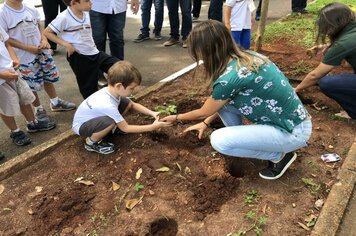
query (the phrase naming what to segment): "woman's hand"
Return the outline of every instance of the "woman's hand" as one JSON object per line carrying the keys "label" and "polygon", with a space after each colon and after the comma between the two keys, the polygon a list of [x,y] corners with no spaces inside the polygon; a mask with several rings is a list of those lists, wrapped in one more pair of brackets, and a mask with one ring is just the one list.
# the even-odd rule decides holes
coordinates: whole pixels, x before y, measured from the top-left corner
{"label": "woman's hand", "polygon": [[203,122],[201,122],[199,123],[189,127],[183,131],[185,133],[193,130],[197,130],[199,132],[198,134],[198,138],[201,139],[202,139],[204,131],[209,127]]}
{"label": "woman's hand", "polygon": [[151,115],[155,120],[159,120],[159,118],[160,112],[155,112],[153,110]]}
{"label": "woman's hand", "polygon": [[327,45],[325,44],[322,45],[316,45],[308,49],[306,53],[307,53],[307,55],[311,58],[315,57],[315,56],[321,51],[324,55],[327,48]]}

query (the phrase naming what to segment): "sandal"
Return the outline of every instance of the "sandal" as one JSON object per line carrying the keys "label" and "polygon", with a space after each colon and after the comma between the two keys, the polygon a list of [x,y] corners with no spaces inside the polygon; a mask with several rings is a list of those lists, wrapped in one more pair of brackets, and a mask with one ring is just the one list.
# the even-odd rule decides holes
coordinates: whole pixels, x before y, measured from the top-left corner
{"label": "sandal", "polygon": [[15,144],[20,146],[24,146],[29,144],[31,143],[31,139],[22,131],[21,130],[16,132],[11,132],[10,136]]}

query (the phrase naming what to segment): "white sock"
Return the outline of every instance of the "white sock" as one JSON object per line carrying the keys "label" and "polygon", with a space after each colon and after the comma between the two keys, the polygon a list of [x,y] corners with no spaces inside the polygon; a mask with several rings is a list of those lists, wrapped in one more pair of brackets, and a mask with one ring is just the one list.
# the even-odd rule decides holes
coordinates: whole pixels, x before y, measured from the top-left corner
{"label": "white sock", "polygon": [[36,108],[36,106],[34,107],[35,111],[33,112],[37,113],[37,111],[41,109],[42,110],[43,110],[43,106],[41,105],[37,106]]}
{"label": "white sock", "polygon": [[58,95],[57,97],[50,99],[51,104],[55,106],[58,104],[59,100]]}
{"label": "white sock", "polygon": [[18,128],[14,130],[11,130],[11,133],[17,132],[21,130]]}

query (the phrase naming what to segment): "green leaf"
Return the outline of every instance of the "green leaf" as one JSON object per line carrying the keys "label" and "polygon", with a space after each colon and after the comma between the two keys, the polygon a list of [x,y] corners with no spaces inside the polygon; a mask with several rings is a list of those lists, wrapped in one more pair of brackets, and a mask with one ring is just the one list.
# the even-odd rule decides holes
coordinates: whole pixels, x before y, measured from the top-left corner
{"label": "green leaf", "polygon": [[137,182],[134,187],[135,191],[137,191],[138,192],[144,188],[144,185],[143,185],[138,182]]}

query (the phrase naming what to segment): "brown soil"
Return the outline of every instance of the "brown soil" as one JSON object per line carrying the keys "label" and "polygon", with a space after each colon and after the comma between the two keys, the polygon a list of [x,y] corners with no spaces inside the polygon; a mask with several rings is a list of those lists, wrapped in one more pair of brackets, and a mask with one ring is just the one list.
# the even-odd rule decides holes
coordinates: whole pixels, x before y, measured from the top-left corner
{"label": "brown soil", "polygon": [[[195,133],[181,134],[189,123],[180,123],[175,126],[150,133],[121,135],[109,138],[120,147],[116,153],[105,156],[85,151],[82,138],[76,138],[65,143],[46,155],[42,160],[1,182],[5,189],[0,196],[0,235],[165,235],[226,235],[230,233],[248,230],[247,235],[256,235],[254,225],[256,220],[247,218],[245,214],[252,211],[256,213],[255,219],[262,216],[266,218],[266,226],[261,226],[263,235],[307,235],[311,232],[303,228],[299,223],[306,225],[305,219],[311,215],[318,215],[319,211],[314,204],[317,199],[326,199],[331,186],[335,183],[338,170],[344,160],[355,136],[356,130],[355,121],[334,119],[333,114],[339,111],[341,107],[321,93],[315,86],[304,93],[303,98],[313,119],[313,133],[309,147],[297,151],[299,157],[280,180],[268,181],[258,178],[258,171],[267,164],[261,161],[248,159],[227,159],[213,150],[209,144],[208,136],[202,140],[198,140]],[[200,89],[204,75],[200,67],[196,73],[187,74],[156,92],[138,101],[152,109],[157,105],[176,104],[179,113],[200,107],[207,93],[205,89]],[[305,50],[289,43],[280,41],[276,46],[270,45],[263,51],[291,77],[304,76],[305,72],[299,67],[303,65],[313,67],[318,63],[317,59],[309,60],[305,54]],[[325,164],[320,159],[320,154],[337,153],[344,159],[334,164]],[[127,119],[132,123],[149,123],[153,121],[139,115],[132,115]],[[141,198],[141,202],[130,211],[124,207],[128,200]],[[74,181],[79,177],[92,181],[94,185],[88,186]],[[170,167],[168,172],[155,171],[163,166]],[[139,191],[134,190],[136,183],[143,184],[143,189]],[[112,188],[112,182],[119,184],[120,188],[114,192]],[[141,178],[136,179],[136,173],[142,167]],[[215,123],[214,127],[220,127],[221,123]],[[297,67],[293,65],[303,60]],[[339,70],[350,70],[345,67]]]}

